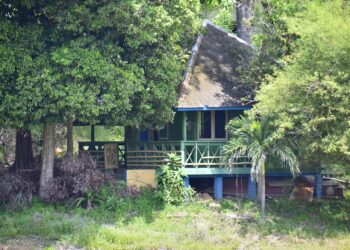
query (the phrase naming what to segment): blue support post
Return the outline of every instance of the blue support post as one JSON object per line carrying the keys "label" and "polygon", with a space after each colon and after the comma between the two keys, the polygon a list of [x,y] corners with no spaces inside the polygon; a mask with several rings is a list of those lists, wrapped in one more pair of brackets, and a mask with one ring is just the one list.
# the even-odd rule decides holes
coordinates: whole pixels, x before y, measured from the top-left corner
{"label": "blue support post", "polygon": [[184,185],[186,188],[190,187],[189,182],[189,178],[190,177],[187,176],[183,177]]}
{"label": "blue support post", "polygon": [[223,198],[223,177],[217,176],[215,177],[214,178],[214,199],[218,200]]}
{"label": "blue support post", "polygon": [[248,199],[252,200],[256,199],[256,195],[257,191],[256,181],[254,179],[253,181],[250,175],[248,178],[248,191],[247,195]]}
{"label": "blue support post", "polygon": [[320,174],[316,174],[318,175],[315,175],[314,184],[314,197],[317,199],[321,199],[322,197],[323,178]]}

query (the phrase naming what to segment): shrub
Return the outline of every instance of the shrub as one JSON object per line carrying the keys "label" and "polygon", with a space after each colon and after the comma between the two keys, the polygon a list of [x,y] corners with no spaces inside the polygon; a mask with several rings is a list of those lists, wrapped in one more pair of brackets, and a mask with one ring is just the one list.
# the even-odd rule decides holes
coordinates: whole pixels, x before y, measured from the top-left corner
{"label": "shrub", "polygon": [[120,204],[122,199],[133,199],[139,197],[142,192],[138,190],[134,187],[127,186],[124,182],[122,182],[117,185],[115,185],[107,184],[102,187],[97,194],[96,198],[96,202],[102,207],[108,210],[115,210]]}
{"label": "shrub", "polygon": [[186,188],[184,184],[183,178],[185,175],[183,172],[183,170],[181,162],[181,158],[175,154],[169,154],[168,157],[166,165],[163,166],[158,173],[157,178],[158,184],[159,194],[165,203],[169,204],[178,205],[183,203],[187,200],[193,199],[194,191],[190,188]]}
{"label": "shrub", "polygon": [[350,200],[350,190],[345,190],[344,192],[344,196],[345,200]]}
{"label": "shrub", "polygon": [[68,198],[69,194],[68,195],[68,190],[65,184],[65,180],[62,178],[53,178],[49,183],[47,187],[47,198],[43,201],[50,203],[56,203],[65,199]]}
{"label": "shrub", "polygon": [[6,208],[10,210],[17,210],[22,208],[31,204],[32,199],[32,195],[34,191],[34,186],[31,182],[27,181],[20,176],[13,173],[4,173],[0,178],[0,203],[4,203]]}
{"label": "shrub", "polygon": [[55,171],[55,176],[49,185],[49,195],[46,202],[52,203],[56,203],[70,197],[79,198],[73,203],[77,206],[86,205],[86,207],[90,208],[94,198],[102,186],[107,183],[116,184],[114,178],[110,175],[106,173],[102,173],[97,167],[97,164],[91,156],[87,154],[82,154],[81,156],[69,157],[65,157],[56,162]]}

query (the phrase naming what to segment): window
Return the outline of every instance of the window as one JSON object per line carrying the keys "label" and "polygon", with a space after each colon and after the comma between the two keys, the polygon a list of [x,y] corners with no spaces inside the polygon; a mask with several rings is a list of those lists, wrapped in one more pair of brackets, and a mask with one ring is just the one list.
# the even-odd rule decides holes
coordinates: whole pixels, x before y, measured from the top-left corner
{"label": "window", "polygon": [[226,122],[226,111],[203,111],[199,112],[199,138],[202,139],[225,139],[226,137],[226,132],[225,128]]}
{"label": "window", "polygon": [[166,126],[158,131],[159,135],[159,139],[163,140],[161,139],[167,140],[169,136],[168,135],[168,125],[166,125]]}
{"label": "window", "polygon": [[200,112],[200,138],[211,138],[212,132],[211,134],[212,126],[211,111],[202,111],[204,112]]}
{"label": "window", "polygon": [[224,111],[215,111],[215,138],[226,138],[226,132],[225,128],[226,122],[226,112]]}
{"label": "window", "polygon": [[168,133],[168,125],[167,125],[163,128],[158,130],[156,129],[149,129],[150,135],[149,141],[154,141],[167,140],[169,136]]}

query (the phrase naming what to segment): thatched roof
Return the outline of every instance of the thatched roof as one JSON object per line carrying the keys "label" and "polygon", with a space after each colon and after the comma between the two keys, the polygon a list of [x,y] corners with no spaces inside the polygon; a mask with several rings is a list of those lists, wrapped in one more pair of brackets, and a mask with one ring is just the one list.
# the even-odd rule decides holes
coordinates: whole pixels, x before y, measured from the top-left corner
{"label": "thatched roof", "polygon": [[180,96],[177,108],[212,107],[236,107],[246,105],[241,99],[246,96],[249,90],[240,78],[239,69],[247,60],[251,51],[251,46],[235,35],[227,32],[218,26],[206,20],[203,25],[204,29],[203,34],[199,36],[195,45],[193,48],[188,70],[186,71],[185,79],[181,85],[180,90]]}

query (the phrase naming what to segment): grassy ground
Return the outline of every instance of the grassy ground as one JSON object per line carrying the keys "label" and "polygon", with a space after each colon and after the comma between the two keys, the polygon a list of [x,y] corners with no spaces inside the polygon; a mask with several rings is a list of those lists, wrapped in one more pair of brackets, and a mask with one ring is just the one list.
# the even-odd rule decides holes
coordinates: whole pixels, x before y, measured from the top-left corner
{"label": "grassy ground", "polygon": [[258,214],[254,204],[248,201],[237,201],[223,200],[219,206],[211,201],[198,201],[179,207],[163,207],[152,201],[151,194],[136,199],[122,200],[117,209],[109,210],[105,207],[95,208],[91,210],[79,209],[69,209],[64,206],[49,206],[36,202],[31,208],[16,212],[0,211],[0,250],[2,245],[20,245],[25,248],[39,248],[43,247],[49,249],[62,248],[114,249],[243,249],[350,249],[350,201],[326,201],[310,203],[292,202],[285,200],[268,200],[267,222],[258,223]]}

